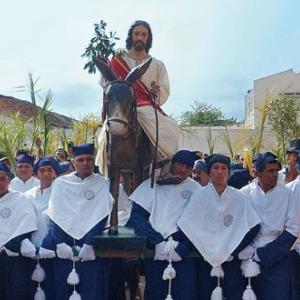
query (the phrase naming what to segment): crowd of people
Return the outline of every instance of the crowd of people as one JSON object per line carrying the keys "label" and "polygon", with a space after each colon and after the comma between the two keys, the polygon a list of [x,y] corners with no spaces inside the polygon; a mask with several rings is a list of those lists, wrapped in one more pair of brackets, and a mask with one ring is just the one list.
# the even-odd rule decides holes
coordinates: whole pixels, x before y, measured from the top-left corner
{"label": "crowd of people", "polygon": [[[200,160],[196,153],[188,150],[180,150],[171,158],[170,173],[180,178],[181,182],[157,182],[151,189],[150,178],[146,180],[129,196],[123,191],[125,205],[121,206],[126,216],[122,225],[133,228],[136,233],[147,238],[147,247],[154,250],[154,257],[147,258],[142,262],[145,278],[144,299],[166,299],[168,292],[175,299],[246,299],[245,294],[252,292],[259,299],[295,300],[300,298],[298,281],[300,264],[298,238],[300,203],[299,190],[300,158],[289,160],[289,164],[280,171],[281,166],[276,156],[270,152],[258,153],[253,160],[252,174],[239,163],[232,163],[226,155],[214,154]],[[109,180],[95,172],[94,144],[82,144],[73,147],[73,157],[74,171],[64,174],[64,164],[54,156],[45,156],[36,160],[28,154],[21,154],[16,159],[16,176],[11,180],[12,171],[4,158],[0,163],[0,300],[23,299],[126,299],[114,297],[115,291],[111,291],[111,259],[96,257],[93,237],[100,234],[107,227],[114,200],[109,190]],[[176,274],[170,292],[168,281],[163,278],[170,261]],[[292,140],[287,152],[288,157],[300,153],[300,140]],[[287,175],[294,167],[297,172],[293,178]],[[119,271],[124,269],[121,263]],[[279,180],[280,175],[285,182]],[[251,285],[247,280],[251,278]]]}
{"label": "crowd of people", "polygon": [[[121,225],[133,228],[137,234],[146,237],[148,248],[153,250],[153,257],[147,257],[137,264],[145,276],[144,300],[151,300],[223,300],[300,300],[299,274],[300,270],[300,248],[298,238],[300,234],[300,156],[300,139],[291,140],[287,151],[288,164],[282,168],[278,158],[271,152],[256,153],[251,170],[244,167],[242,163],[234,163],[225,155],[216,153],[200,159],[195,152],[179,148],[179,136],[177,123],[159,110],[160,141],[158,149],[162,160],[170,159],[170,163],[163,166],[168,170],[159,176],[151,188],[150,178],[145,180],[128,196],[120,186]],[[109,179],[101,175],[95,165],[95,149],[93,144],[81,144],[71,146],[71,154],[60,148],[53,155],[36,158],[25,152],[19,151],[16,155],[16,169],[13,175],[8,157],[2,157],[0,163],[0,300],[79,300],[92,300],[96,299],[123,300],[126,295],[115,291],[124,289],[124,280],[118,281],[120,286],[112,284],[124,274],[124,263],[117,261],[97,256],[94,237],[100,234],[107,228],[114,201],[109,189],[110,183]],[[154,105],[160,106],[167,100],[169,93],[169,84],[166,70],[162,62],[154,59],[149,69],[135,85],[137,97],[137,117],[150,141],[154,141]],[[152,43],[152,35],[149,23],[138,21],[131,26],[126,43],[127,52],[111,61],[111,67],[118,77],[126,76],[131,69],[147,60]],[[101,166],[104,147],[101,140],[97,160]]]}

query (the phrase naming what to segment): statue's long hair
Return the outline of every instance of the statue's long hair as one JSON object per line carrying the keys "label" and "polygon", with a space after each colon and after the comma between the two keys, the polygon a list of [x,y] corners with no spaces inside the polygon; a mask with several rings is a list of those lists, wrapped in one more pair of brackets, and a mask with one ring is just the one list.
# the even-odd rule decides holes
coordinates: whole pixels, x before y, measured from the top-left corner
{"label": "statue's long hair", "polygon": [[129,29],[128,34],[126,40],[126,49],[128,50],[132,47],[133,41],[132,37],[132,33],[135,27],[140,26],[142,26],[146,28],[148,32],[148,38],[145,50],[147,54],[152,46],[152,32],[150,26],[146,21],[138,20],[134,22]]}

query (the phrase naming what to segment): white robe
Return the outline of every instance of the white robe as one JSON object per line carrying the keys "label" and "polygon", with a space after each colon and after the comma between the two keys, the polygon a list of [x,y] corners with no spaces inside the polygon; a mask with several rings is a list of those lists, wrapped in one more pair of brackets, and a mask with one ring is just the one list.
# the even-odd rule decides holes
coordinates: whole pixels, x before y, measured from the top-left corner
{"label": "white robe", "polygon": [[9,187],[10,190],[18,191],[23,193],[31,189],[36,186],[38,186],[40,185],[40,181],[36,178],[33,176],[30,178],[25,182],[18,177],[16,176],[15,178],[11,180]]}
{"label": "white robe", "polygon": [[262,221],[260,231],[252,243],[253,247],[258,248],[263,247],[277,238],[285,230],[297,237],[299,233],[299,215],[297,215],[297,211],[295,206],[295,202],[291,195],[289,188],[283,185],[278,184],[272,189],[265,193],[258,184],[257,180],[256,180],[241,189],[241,191],[252,205]]}
{"label": "white robe", "polygon": [[197,190],[201,188],[199,184],[190,178],[188,178],[180,184],[174,185],[159,185],[155,184],[153,188],[151,189],[150,179],[145,181],[128,197],[133,201],[138,204],[150,213],[149,221],[153,228],[165,238],[178,231],[177,222],[192,196]]}
{"label": "white robe", "polygon": [[113,204],[113,198],[109,191],[109,180],[97,174],[93,174],[82,180],[74,173],[59,177],[53,182],[49,203],[48,214],[52,221],[55,223],[69,235],[76,239],[80,239],[94,227],[94,226],[111,213]]}
{"label": "white robe", "polygon": [[31,200],[34,207],[38,222],[37,223],[38,230],[33,233],[31,239],[31,240],[36,247],[40,247],[44,238],[45,238],[49,230],[49,218],[46,212],[47,212],[50,195],[51,191],[51,187],[41,190],[40,187],[34,187],[25,193],[26,196]]}
{"label": "white robe", "polygon": [[32,204],[30,200],[23,194],[19,192],[14,191],[10,191],[0,199],[0,247],[4,246],[8,242],[14,238],[26,233],[28,233],[37,230],[37,220],[35,212]]}
{"label": "white robe", "polygon": [[178,225],[181,229],[191,241],[207,262],[214,267],[220,265],[228,259],[232,253],[238,246],[244,237],[250,229],[259,224],[260,220],[254,209],[249,205],[244,196],[240,191],[232,187],[228,186],[220,196],[210,182],[207,186],[203,187],[194,194],[178,222]]}

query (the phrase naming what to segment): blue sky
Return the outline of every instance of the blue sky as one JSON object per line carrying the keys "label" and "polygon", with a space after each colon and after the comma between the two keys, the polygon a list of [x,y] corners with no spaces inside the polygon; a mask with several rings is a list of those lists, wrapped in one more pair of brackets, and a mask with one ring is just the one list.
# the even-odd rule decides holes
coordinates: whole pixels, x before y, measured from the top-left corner
{"label": "blue sky", "polygon": [[102,92],[98,84],[98,75],[91,75],[83,70],[85,60],[80,57],[93,34],[93,24],[103,19],[108,23],[108,29],[117,32],[121,39],[118,46],[123,48],[128,28],[134,20],[141,19],[148,21],[152,27],[154,40],[150,53],[165,63],[169,73],[171,88],[171,95],[164,109],[169,113],[176,117],[190,108],[194,101],[204,102],[218,106],[227,117],[235,117],[241,121],[244,117],[244,96],[247,90],[253,86],[253,80],[291,68],[300,73],[300,30],[299,21],[300,1],[296,0],[163,0],[141,1],[143,0],[112,1],[92,0],[86,1],[54,0],[50,1],[38,0],[23,1],[11,0],[1,3],[0,35],[1,39],[0,71],[1,69],[0,94],[18,97],[25,100],[29,99],[27,94],[16,93],[14,87],[25,84],[28,71],[33,72],[34,77],[40,77],[38,86],[45,91],[50,88],[54,96],[52,110],[77,118],[85,114],[100,112]]}

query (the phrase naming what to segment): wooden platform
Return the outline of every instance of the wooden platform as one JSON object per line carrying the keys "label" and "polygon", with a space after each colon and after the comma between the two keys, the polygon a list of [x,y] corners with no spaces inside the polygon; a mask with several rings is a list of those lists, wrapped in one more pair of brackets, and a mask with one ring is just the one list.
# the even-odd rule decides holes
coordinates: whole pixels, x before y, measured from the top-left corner
{"label": "wooden platform", "polygon": [[104,231],[102,235],[96,236],[94,238],[95,242],[96,254],[99,257],[108,257],[131,258],[138,258],[143,257],[145,252],[147,248],[147,241],[146,237],[136,235],[133,229],[126,227],[119,227],[119,231],[117,235],[109,235],[108,230]]}

